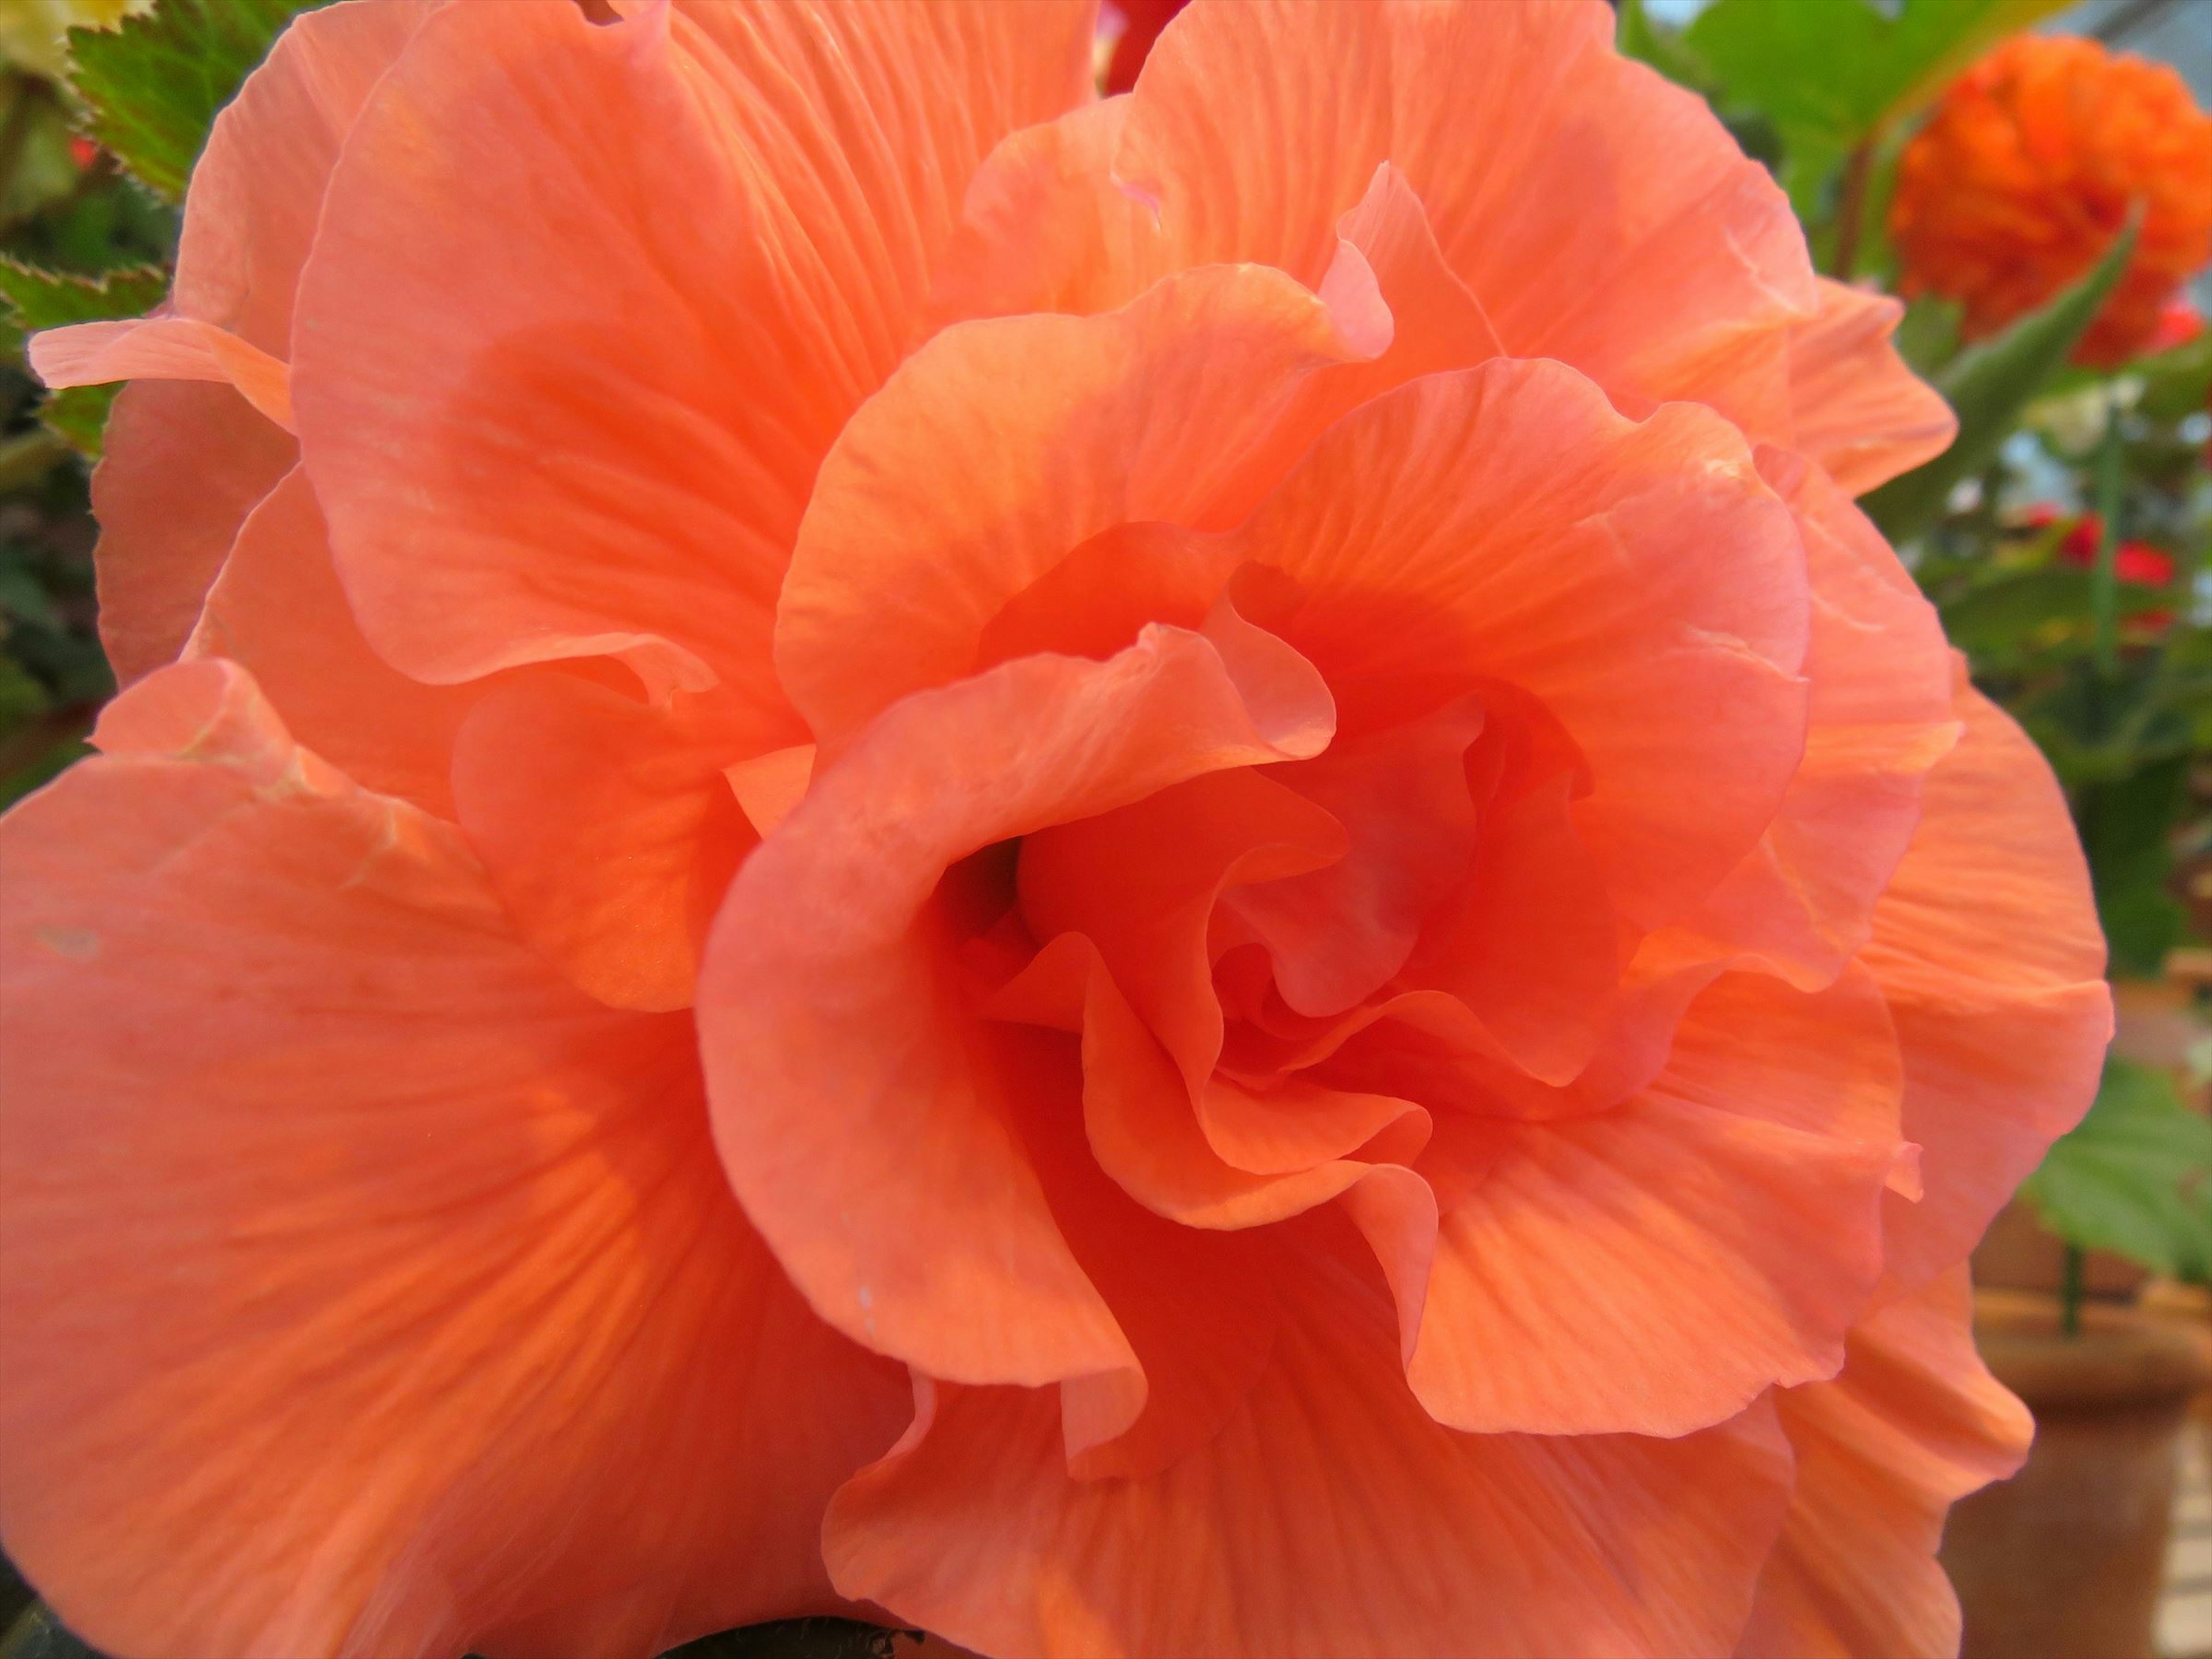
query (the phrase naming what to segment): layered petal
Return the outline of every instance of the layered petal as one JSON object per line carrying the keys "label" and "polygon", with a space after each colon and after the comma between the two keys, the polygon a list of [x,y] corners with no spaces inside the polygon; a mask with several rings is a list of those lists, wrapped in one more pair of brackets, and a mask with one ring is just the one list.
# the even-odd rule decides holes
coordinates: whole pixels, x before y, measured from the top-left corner
{"label": "layered petal", "polygon": [[1303,590],[1300,605],[1282,628],[1349,698],[1352,684],[1499,681],[1536,700],[1579,752],[1587,771],[1572,815],[1617,906],[1633,921],[1656,926],[1716,882],[1754,845],[1785,789],[1804,743],[1807,589],[1803,553],[1788,512],[1759,479],[1738,435],[1705,410],[1673,405],[1638,423],[1616,416],[1596,386],[1558,363],[1499,362],[1463,373],[1429,376],[1363,407],[1326,434],[1236,538],[1238,552],[1284,570]]}
{"label": "layered petal", "polygon": [[1124,1480],[1078,1480],[1065,1470],[1051,1397],[1013,1389],[920,1385],[916,1422],[896,1449],[839,1493],[824,1528],[825,1553],[838,1587],[978,1651],[1036,1654],[1350,1652],[1620,1655],[1723,1650],[1741,1626],[1788,1488],[1788,1455],[1764,1406],[1734,1424],[1681,1438],[1475,1437],[1440,1428],[1420,1411],[1401,1380],[1388,1295],[1348,1230],[1314,1219],[1283,1250],[1283,1319],[1266,1370],[1212,1439],[1164,1471]]}
{"label": "layered petal", "polygon": [[455,735],[476,696],[474,689],[431,687],[398,674],[374,653],[362,637],[331,566],[324,523],[303,472],[295,467],[244,520],[187,646],[187,656],[220,656],[243,665],[297,740],[374,792],[403,797],[441,817],[452,817],[451,769]]}
{"label": "layered petal", "polygon": [[1419,1343],[1407,1370],[1413,1389],[1440,1422],[1484,1432],[1680,1434],[1731,1417],[1771,1386],[1828,1377],[1842,1362],[1844,1337],[1881,1272],[1881,1194],[1897,1154],[1899,1071],[1889,1022],[1870,975],[1859,973],[1809,996],[1762,976],[1729,975],[1704,993],[1682,1022],[1664,1072],[1640,1094],[1607,1114],[1549,1122],[1457,1124],[1452,1157],[1481,1168],[1474,1189],[1443,1213]]}
{"label": "layered petal", "polygon": [[1950,702],[1950,656],[1936,613],[1874,526],[1823,471],[1794,453],[1762,447],[1757,456],[1760,474],[1792,510],[1805,548],[1812,599],[1806,673],[1811,685],[1804,755],[1759,845],[1701,905],[1686,927],[1706,940],[1717,960],[1752,955],[1808,988],[1828,982],[1870,934],[1873,912],[1919,821],[1923,778],[1955,743],[1959,729]]}
{"label": "layered petal", "polygon": [[214,660],[167,669],[110,708],[92,759],[9,817],[4,830],[6,1141],[25,1148],[0,1227],[0,1530],[70,1627],[111,1650],[166,1654],[580,1650],[645,1655],[704,1631],[835,1605],[819,1563],[814,1520],[829,1490],[895,1435],[902,1391],[893,1372],[813,1319],[745,1222],[714,1165],[688,1020],[600,1009],[515,942],[455,833],[405,804],[362,792],[288,738],[240,669]]}
{"label": "layered petal", "polygon": [[137,341],[138,325],[95,325],[38,336],[33,362],[58,385],[136,375],[164,381],[127,389],[113,407],[93,495],[103,535],[97,553],[102,643],[123,685],[177,657],[246,514],[294,464],[287,370],[294,295],[337,149],[368,92],[440,0],[384,0],[320,9],[295,20],[216,120],[192,175],[171,296]]}
{"label": "layered petal", "polygon": [[1216,528],[1237,523],[1315,434],[1310,424],[1291,420],[1312,378],[1373,354],[1386,342],[1359,336],[1355,307],[1334,307],[1275,270],[1230,266],[1190,272],[1160,284],[1123,311],[1096,319],[1029,316],[965,323],[933,337],[854,418],[822,468],[779,608],[776,662],[793,700],[823,743],[834,744],[901,695],[969,672],[987,628],[1007,603],[1095,538],[1124,525],[1154,521]]}
{"label": "layered petal", "polygon": [[778,701],[766,651],[774,598],[818,463],[845,421],[913,345],[931,275],[976,161],[1008,130],[1057,114],[1087,95],[1088,5],[654,6],[603,27],[569,5],[453,7],[428,22],[370,102],[335,174],[301,289],[295,393],[311,471],[368,637],[405,671],[439,682],[568,655],[623,655],[659,687],[727,682],[756,704]]}
{"label": "layered petal", "polygon": [[833,1324],[939,1378],[1036,1384],[1132,1366],[1125,1340],[1060,1237],[1022,1145],[1018,1115],[1060,1094],[1013,1027],[987,1026],[963,1000],[951,960],[968,929],[933,897],[948,868],[995,843],[1124,805],[1192,775],[1313,754],[1327,744],[1334,710],[1308,665],[1224,606],[1202,634],[1157,626],[1108,662],[1036,656],[900,703],[814,780],[806,795],[744,864],[714,924],[697,1003],[719,1146],[744,1206],[812,1302]]}
{"label": "layered petal", "polygon": [[678,692],[660,708],[594,680],[552,667],[521,672],[475,703],[453,741],[453,790],[459,823],[521,935],[562,965],[580,988],[612,1006],[663,1011],[690,1006],[701,945],[732,875],[758,837],[726,774],[727,768],[790,746],[799,730],[787,713],[761,713],[726,696]]}
{"label": "layered petal", "polygon": [[1878,977],[1895,1024],[1905,1066],[1904,1135],[1922,1146],[1925,1194],[1917,1204],[1889,1198],[1887,1268],[1906,1288],[1921,1284],[1965,1255],[2051,1140],[2075,1125],[2094,1096],[2112,1023],[2111,994],[2102,978],[2105,953],[2084,861],[2063,799],[2045,759],[2009,717],[1965,683],[1961,671],[1954,708],[1964,731],[1956,748],[1928,775],[1919,828],[1875,914],[1872,939],[1859,957]]}
{"label": "layered petal", "polygon": [[112,407],[105,435],[105,455],[92,476],[92,504],[102,533],[95,550],[100,640],[119,684],[126,686],[179,657],[200,619],[204,603],[249,512],[296,464],[298,448],[289,434],[257,411],[232,387],[191,381],[149,382],[125,387]]}
{"label": "layered petal", "polygon": [[2026,1455],[2033,1425],[2025,1407],[1990,1374],[1973,1349],[1968,1276],[1963,1265],[1945,1271],[1913,1295],[1883,1307],[1851,1332],[1843,1370],[1833,1380],[1781,1392],[1774,1402],[1796,1455],[1796,1482],[1780,1540],[1761,1577],[1752,1618],[1735,1650],[1741,1659],[1848,1659],[1863,1655],[1954,1654],[1960,1640],[1959,1602],[1935,1554],[1949,1504],[1984,1485],[2014,1474]]}
{"label": "layered petal", "polygon": [[[1126,301],[1163,270],[1218,261],[1259,260],[1316,285],[1333,260],[1337,226],[1387,161],[1423,205],[1444,260],[1514,356],[1557,357],[1587,372],[1632,413],[1676,397],[1710,402],[1762,441],[1788,440],[1787,334],[1820,308],[1815,281],[1794,215],[1764,168],[1747,158],[1700,99],[1612,52],[1612,15],[1601,5],[1506,0],[1463,6],[1334,5],[1322,0],[1271,0],[1271,3],[1188,7],[1159,37],[1123,112],[1072,118],[1064,133],[1001,152],[971,198],[963,296],[999,310],[1104,309]],[[1131,217],[1129,197],[1156,205],[1156,230]]]}
{"label": "layered petal", "polygon": [[1819,283],[1820,309],[1813,318],[1793,329],[1789,336],[1788,367],[1794,447],[1824,468],[1843,491],[1857,496],[1946,450],[1957,430],[1957,419],[1938,392],[1911,373],[1891,343],[1904,307],[1890,297],[1823,278]]}

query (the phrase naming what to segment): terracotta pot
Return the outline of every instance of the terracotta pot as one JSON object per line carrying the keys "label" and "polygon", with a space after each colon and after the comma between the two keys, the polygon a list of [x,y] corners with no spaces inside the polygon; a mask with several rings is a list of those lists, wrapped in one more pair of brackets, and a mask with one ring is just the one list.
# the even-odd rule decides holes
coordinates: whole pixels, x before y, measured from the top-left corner
{"label": "terracotta pot", "polygon": [[1976,1293],[1976,1340],[1992,1371],[2027,1404],[2038,1422],[2034,1449],[2020,1474],[1962,1501],[1952,1512],[1941,1553],[1965,1611],[1962,1659],[2150,1659],[2172,1501],[2178,1438],[2191,1395],[2212,1380],[2212,1333],[2127,1308],[2086,1306],[2079,1336],[2060,1336],[2057,1298],[2032,1293],[1982,1291]]}

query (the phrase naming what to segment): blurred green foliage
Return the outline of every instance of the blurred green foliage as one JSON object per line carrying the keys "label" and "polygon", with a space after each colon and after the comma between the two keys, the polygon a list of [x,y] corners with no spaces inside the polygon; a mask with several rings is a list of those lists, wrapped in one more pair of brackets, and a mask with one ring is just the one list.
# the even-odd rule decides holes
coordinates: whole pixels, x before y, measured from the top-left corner
{"label": "blurred green foliage", "polygon": [[2184,1106],[2165,1072],[2115,1060],[2109,1063],[2096,1101],[2079,1126],[2058,1140],[2022,1189],[2053,1231],[2080,1248],[2111,1250],[2158,1273],[2200,1282],[2212,1277],[2212,1121]]}

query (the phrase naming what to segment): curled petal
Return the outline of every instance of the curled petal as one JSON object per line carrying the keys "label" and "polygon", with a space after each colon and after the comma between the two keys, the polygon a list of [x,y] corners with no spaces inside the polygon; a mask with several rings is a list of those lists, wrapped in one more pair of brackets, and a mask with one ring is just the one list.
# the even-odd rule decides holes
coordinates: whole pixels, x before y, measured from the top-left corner
{"label": "curled petal", "polygon": [[1820,469],[1788,453],[1762,447],[1757,457],[1761,475],[1791,508],[1805,544],[1812,603],[1806,672],[1811,688],[1804,757],[1759,844],[1685,925],[1711,943],[1717,959],[1754,955],[1807,989],[1829,982],[1870,934],[1874,910],[1919,821],[1923,778],[1955,743],[1960,727],[1951,708],[1949,655],[1937,616],[1872,525]]}
{"label": "curled petal", "polygon": [[1851,1331],[1843,1370],[1832,1380],[1783,1391],[1774,1402],[1796,1455],[1796,1482],[1779,1543],[1762,1573],[1752,1618],[1735,1650],[1740,1659],[1955,1653],[1960,1635],[1958,1601],[1935,1554],[1949,1504],[1984,1485],[2013,1474],[2025,1458],[2033,1425],[2024,1407],[1989,1373],[1973,1348],[1967,1274],[1963,1265],[1947,1270],[1911,1297],[1887,1304]]}
{"label": "curled petal", "polygon": [[1941,396],[1910,370],[1891,342],[1904,307],[1895,299],[1823,278],[1819,282],[1820,309],[1814,317],[1793,329],[1789,338],[1789,380],[1795,447],[1820,465],[1846,495],[1858,495],[1942,453],[1957,432],[1958,420]]}
{"label": "curled petal", "polygon": [[1125,805],[1200,773],[1311,755],[1327,744],[1334,714],[1318,679],[1281,644],[1224,611],[1204,634],[1155,627],[1109,662],[1037,656],[901,702],[830,767],[741,870],[714,927],[697,1003],[719,1146],[739,1197],[802,1289],[833,1325],[940,1378],[1040,1383],[1133,1364],[1125,1340],[1056,1230],[1013,1121],[1024,1086],[1017,1046],[982,1030],[945,988],[946,941],[933,935],[927,912],[945,869],[989,845]]}
{"label": "curled petal", "polygon": [[1623,909],[1648,925],[1707,886],[1747,851],[1771,815],[1803,747],[1807,583],[1801,546],[1788,513],[1759,479],[1738,436],[1705,410],[1672,405],[1641,424],[1615,416],[1595,386],[1559,364],[1499,362],[1473,371],[1429,377],[1367,405],[1330,429],[1238,536],[1249,556],[1280,567],[1304,589],[1294,629],[1332,678],[1462,672],[1506,682],[1538,699],[1587,758],[1592,787],[1574,813]]}
{"label": "curled petal", "polygon": [[1472,1190],[1443,1212],[1420,1341],[1407,1371],[1414,1389],[1438,1420],[1479,1431],[1682,1433],[1733,1416],[1769,1387],[1831,1376],[1841,1362],[1844,1333],[1864,1305],[1881,1269],[1881,1201],[1898,1149],[1899,1063],[1888,1020],[1870,976],[1861,972],[1811,996],[1760,976],[1731,975],[1705,992],[1685,1019],[1665,1071],[1641,1093],[1612,1112],[1557,1122],[1440,1124],[1445,1155],[1479,1166]]}
{"label": "curled petal", "polygon": [[967,323],[933,338],[854,417],[823,465],[778,611],[776,663],[793,702],[825,744],[834,745],[899,696],[970,672],[986,629],[1006,604],[1089,540],[1117,526],[1149,520],[1205,528],[1236,524],[1312,437],[1312,428],[1287,421],[1316,374],[1361,356],[1331,306],[1279,273],[1254,266],[1193,270],[1156,287],[1124,311],[1100,318],[1029,316]]}
{"label": "curled petal", "polygon": [[2051,1141],[2076,1123],[2093,1097],[2112,1023],[2111,994],[2101,976],[2106,955],[2083,859],[2065,803],[2046,761],[2008,716],[1964,683],[1962,671],[1954,709],[1964,729],[1957,746],[1927,776],[1920,826],[1875,914],[1872,939],[1859,958],[1877,975],[1895,1023],[1905,1066],[1904,1135],[1922,1146],[1926,1194],[1917,1204],[1889,1198],[1888,1270],[1909,1289],[1962,1259]]}

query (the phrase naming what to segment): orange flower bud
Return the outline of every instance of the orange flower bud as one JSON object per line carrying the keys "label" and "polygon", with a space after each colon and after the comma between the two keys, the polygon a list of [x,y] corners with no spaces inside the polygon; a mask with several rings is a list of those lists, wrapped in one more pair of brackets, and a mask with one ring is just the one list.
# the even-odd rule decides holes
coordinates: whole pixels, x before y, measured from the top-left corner
{"label": "orange flower bud", "polygon": [[2094,265],[2139,201],[2144,214],[2136,249],[2120,281],[2075,351],[2081,362],[2109,365],[2138,354],[2157,331],[2161,311],[2182,283],[2212,257],[2212,125],[2175,71],[2074,37],[2018,36],[1985,56],[1950,87],[1902,157],[1890,221],[1909,295],[1928,291],[1963,301],[1967,338],[1990,334],[2041,304]]}

